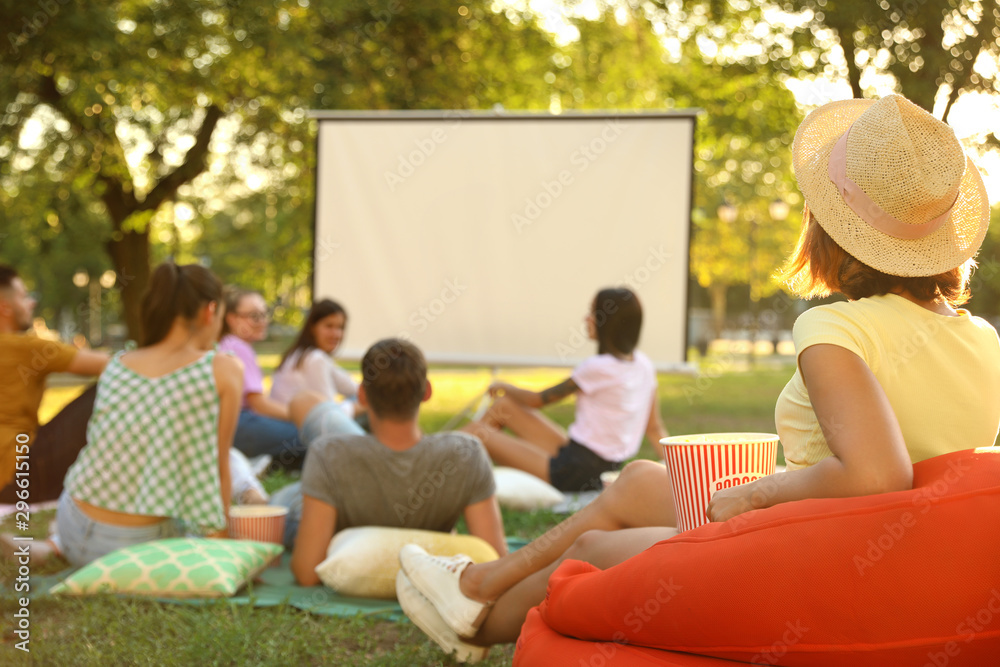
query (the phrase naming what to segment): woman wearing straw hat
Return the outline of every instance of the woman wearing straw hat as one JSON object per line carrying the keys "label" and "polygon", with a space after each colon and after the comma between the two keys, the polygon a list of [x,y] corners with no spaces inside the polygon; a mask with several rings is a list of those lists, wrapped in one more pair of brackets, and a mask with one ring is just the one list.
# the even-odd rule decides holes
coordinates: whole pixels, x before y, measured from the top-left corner
{"label": "woman wearing straw hat", "polygon": [[[828,104],[810,114],[798,129],[793,152],[796,176],[807,203],[799,244],[782,273],[793,289],[806,298],[840,292],[850,301],[816,307],[801,315],[793,329],[799,365],[776,405],[776,423],[790,471],[716,493],[707,511],[712,521],[723,521],[750,511],[800,499],[859,496],[910,489],[913,463],[948,452],[993,445],[1000,427],[1000,342],[993,327],[958,307],[969,298],[968,279],[989,221],[988,199],[981,177],[949,127],[904,98],[894,95],[878,100],[850,100]],[[675,534],[672,501],[661,464],[634,461],[616,483],[591,504],[526,547],[489,564],[471,565],[462,560],[434,558],[409,545],[400,554],[402,573],[396,587],[405,612],[447,650],[461,648],[466,641],[479,645],[514,641],[529,608],[544,599],[548,577],[564,558],[584,560],[606,569]]]}

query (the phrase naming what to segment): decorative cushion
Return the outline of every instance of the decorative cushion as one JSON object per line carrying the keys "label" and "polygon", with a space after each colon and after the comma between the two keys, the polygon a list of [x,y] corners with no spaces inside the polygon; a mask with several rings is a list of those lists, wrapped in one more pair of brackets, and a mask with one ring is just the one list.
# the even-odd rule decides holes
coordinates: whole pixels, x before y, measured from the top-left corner
{"label": "decorative cushion", "polygon": [[498,554],[492,546],[479,537],[423,530],[372,526],[347,528],[336,534],[328,547],[327,558],[314,569],[325,585],[346,596],[370,598],[395,599],[395,581],[399,568],[398,554],[404,545],[414,543],[424,548],[428,553],[444,556],[465,554],[478,563],[498,559]]}
{"label": "decorative cushion", "polygon": [[501,506],[518,511],[528,511],[553,507],[566,499],[563,493],[541,479],[521,470],[503,466],[494,468],[494,476],[496,484],[496,496]]}
{"label": "decorative cushion", "polygon": [[51,589],[50,593],[81,595],[100,593],[123,593],[159,597],[193,598],[226,597],[233,595],[284,550],[281,545],[249,541],[197,538],[172,538],[143,543],[114,551],[85,566]]}
{"label": "decorative cushion", "polygon": [[870,667],[889,665],[959,664],[991,664],[1000,653],[1000,532],[990,526],[1000,507],[1000,448],[955,452],[915,464],[913,490],[854,498],[805,500],[751,512],[724,523],[707,524],[661,543],[604,572],[580,561],[566,561],[550,576],[547,600],[539,607],[541,619],[559,634],[597,642],[617,642],[763,664]]}

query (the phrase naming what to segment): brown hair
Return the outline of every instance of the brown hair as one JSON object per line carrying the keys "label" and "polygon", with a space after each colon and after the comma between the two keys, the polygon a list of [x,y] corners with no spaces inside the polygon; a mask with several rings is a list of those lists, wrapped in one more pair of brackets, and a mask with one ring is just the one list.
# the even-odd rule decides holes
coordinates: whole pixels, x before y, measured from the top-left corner
{"label": "brown hair", "polygon": [[927,301],[942,298],[954,307],[966,303],[971,297],[969,286],[970,273],[976,262],[971,259],[949,271],[932,276],[916,277],[902,277],[883,273],[859,261],[840,247],[821,226],[815,216],[807,208],[804,214],[803,228],[793,254],[779,272],[777,277],[788,285],[795,294],[806,299],[828,296],[832,293],[840,293],[852,300],[904,290],[920,300]]}
{"label": "brown hair", "polygon": [[401,339],[392,338],[379,341],[369,348],[361,361],[362,382],[368,402],[376,416],[396,421],[405,421],[416,416],[427,387],[427,365],[422,353],[414,344]]}
{"label": "brown hair", "polygon": [[637,296],[628,288],[604,288],[599,291],[595,297],[592,307],[598,345],[598,353],[619,356],[626,356],[632,353],[638,343],[642,322],[642,309]]}
{"label": "brown hair", "polygon": [[213,302],[219,302],[222,294],[222,285],[218,278],[207,268],[193,264],[179,266],[169,261],[161,264],[154,270],[141,304],[141,328],[140,347],[146,347],[157,343],[165,338],[177,317],[193,320],[204,305]]}
{"label": "brown hair", "polygon": [[255,291],[231,286],[226,286],[223,291],[223,295],[225,306],[225,310],[222,327],[220,334],[220,338],[232,333],[232,330],[228,323],[228,318],[224,316],[236,312],[240,302],[244,297],[257,294]]}
{"label": "brown hair", "polygon": [[279,366],[283,365],[288,358],[297,350],[301,350],[302,352],[295,367],[300,368],[307,352],[313,348],[317,347],[313,328],[319,321],[331,315],[343,314],[345,327],[347,322],[347,312],[339,303],[330,299],[323,299],[314,303],[310,309],[306,320],[299,335],[292,345],[286,350],[280,361]]}
{"label": "brown hair", "polygon": [[6,289],[12,287],[14,279],[18,278],[19,276],[18,272],[11,266],[4,264],[0,264],[0,289]]}

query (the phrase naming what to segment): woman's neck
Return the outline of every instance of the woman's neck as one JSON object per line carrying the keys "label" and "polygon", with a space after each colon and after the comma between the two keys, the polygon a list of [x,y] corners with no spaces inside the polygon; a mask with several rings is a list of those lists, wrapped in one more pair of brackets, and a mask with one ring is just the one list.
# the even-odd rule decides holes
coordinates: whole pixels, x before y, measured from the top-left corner
{"label": "woman's neck", "polygon": [[918,305],[927,310],[941,315],[954,317],[960,314],[946,301],[940,297],[930,300],[920,300],[907,290],[891,292],[906,299]]}
{"label": "woman's neck", "polygon": [[610,350],[603,352],[619,360],[624,361],[632,361],[634,358],[634,353],[624,354],[615,351]]}

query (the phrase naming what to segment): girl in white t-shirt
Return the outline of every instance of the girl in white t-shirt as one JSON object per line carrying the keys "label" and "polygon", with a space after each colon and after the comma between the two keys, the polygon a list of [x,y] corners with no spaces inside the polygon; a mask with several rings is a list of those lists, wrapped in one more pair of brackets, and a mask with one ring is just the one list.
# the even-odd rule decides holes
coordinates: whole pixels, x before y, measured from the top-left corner
{"label": "girl in white t-shirt", "polygon": [[[644,433],[654,444],[667,435],[658,410],[656,372],[648,357],[636,349],[642,322],[642,310],[637,296],[626,288],[606,288],[597,292],[586,318],[588,336],[598,343],[597,354],[579,364],[568,379],[541,392],[530,391],[501,382],[493,383],[488,390],[495,400],[482,419],[463,428],[481,438],[495,464],[523,469],[564,491],[579,491],[601,488],[600,473],[620,468],[621,463],[638,453]],[[567,433],[537,409],[577,393],[576,416]]]}
{"label": "girl in white t-shirt", "polygon": [[300,431],[300,438],[305,445],[321,435],[358,434],[364,432],[353,419],[357,410],[357,384],[349,374],[337,365],[332,356],[343,340],[347,321],[347,313],[339,303],[330,299],[323,299],[314,303],[297,339],[284,354],[280,364],[272,379],[271,400],[287,404],[294,396],[309,392],[321,400],[310,412]]}

